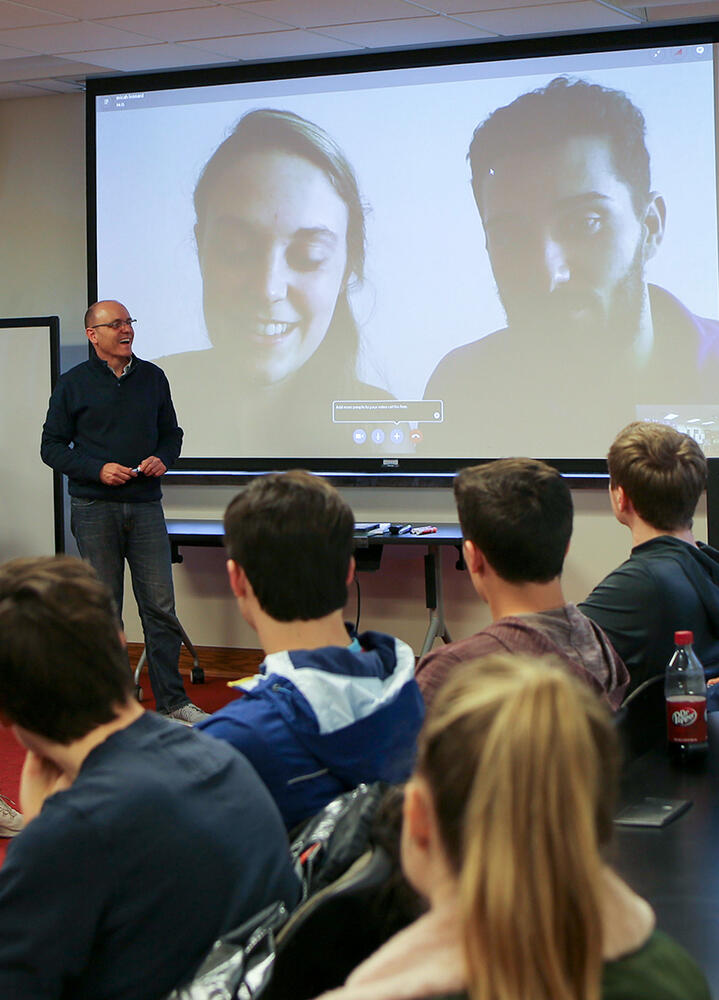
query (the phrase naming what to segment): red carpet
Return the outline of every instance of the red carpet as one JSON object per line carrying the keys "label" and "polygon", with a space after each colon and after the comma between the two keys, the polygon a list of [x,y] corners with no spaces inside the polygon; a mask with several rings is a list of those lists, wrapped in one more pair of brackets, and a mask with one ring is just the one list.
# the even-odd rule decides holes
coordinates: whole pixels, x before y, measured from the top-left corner
{"label": "red carpet", "polygon": [[[19,781],[24,756],[24,752],[14,738],[10,730],[0,727],[0,792],[18,807]],[[193,702],[204,711],[213,712],[237,696],[233,690],[227,687],[227,680],[223,678],[208,678],[204,684],[196,685],[190,684],[189,678],[185,678],[185,684],[188,695]],[[146,672],[142,679],[144,697],[142,703],[144,708],[153,710],[154,706]],[[4,859],[9,840],[0,838],[0,865]]]}

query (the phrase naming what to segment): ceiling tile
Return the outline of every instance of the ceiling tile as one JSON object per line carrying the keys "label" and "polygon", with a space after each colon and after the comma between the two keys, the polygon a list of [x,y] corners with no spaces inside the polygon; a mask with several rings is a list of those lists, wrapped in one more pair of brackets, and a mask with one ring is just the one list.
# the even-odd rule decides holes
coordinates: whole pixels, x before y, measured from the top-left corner
{"label": "ceiling tile", "polygon": [[126,14],[142,13],[216,5],[217,0],[23,0],[24,5],[74,17],[89,20]]}
{"label": "ceiling tile", "polygon": [[229,6],[214,6],[216,7],[160,13],[119,17],[97,22],[120,28],[165,41],[189,41],[199,38],[215,38],[227,35],[231,36],[260,33],[264,31],[282,30],[285,26]]}
{"label": "ceiling tile", "polygon": [[[556,2],[556,0],[427,0],[428,5],[431,4],[438,12],[460,16],[466,13],[475,13],[490,10],[500,10],[530,6],[537,6],[545,2]],[[569,4],[573,0],[564,0]]]}
{"label": "ceiling tile", "polygon": [[285,31],[241,36],[232,38],[202,39],[202,47],[224,55],[233,60],[257,60],[321,54],[337,53],[356,49],[356,45],[319,34],[300,30],[289,30]]}
{"label": "ceiling tile", "polygon": [[45,79],[33,80],[32,83],[27,83],[28,87],[41,89],[43,92],[56,93],[84,93],[85,88],[84,84],[84,80],[76,79],[46,78]]}
{"label": "ceiling tile", "polygon": [[485,30],[447,18],[436,16],[425,18],[406,18],[401,20],[342,25],[327,27],[323,33],[367,47],[389,47],[395,45],[402,46],[414,44],[441,43],[455,40],[460,41],[490,37],[496,34],[491,30]]}
{"label": "ceiling tile", "polygon": [[15,28],[42,25],[48,25],[69,20],[67,16],[14,3],[9,3],[4,1],[0,3],[0,29]]}
{"label": "ceiling tile", "polygon": [[80,76],[89,71],[94,71],[95,67],[84,61],[84,54],[80,54],[82,59],[74,60],[58,58],[53,56],[35,55],[0,62],[0,81],[27,81],[58,76]]}
{"label": "ceiling tile", "polygon": [[26,28],[0,31],[0,44],[14,45],[37,52],[54,54],[115,48],[141,44],[147,40],[141,36],[115,28],[86,21],[72,21],[48,27]]}
{"label": "ceiling tile", "polygon": [[431,16],[432,12],[399,0],[258,0],[251,3],[235,1],[234,5],[242,9],[300,27],[308,28],[339,24],[360,23],[396,19],[414,16]]}
{"label": "ceiling tile", "polygon": [[651,9],[656,7],[681,6],[682,8],[691,10],[700,9],[705,6],[709,6],[716,7],[715,3],[708,4],[703,0],[687,0],[683,3],[678,3],[677,0],[646,0],[646,2],[640,3],[635,0],[631,0],[631,2],[622,4],[622,6],[627,6],[632,7],[639,6]]}
{"label": "ceiling tile", "polygon": [[676,3],[676,0],[670,0],[670,5],[652,5],[647,8],[647,13],[651,21],[668,20],[677,20],[682,21],[703,18],[719,18],[719,2],[708,2]]}
{"label": "ceiling tile", "polygon": [[25,50],[10,46],[0,45],[0,61],[7,60],[18,59],[32,54]]}
{"label": "ceiling tile", "polygon": [[596,28],[633,24],[638,23],[635,15],[621,13],[617,10],[591,0],[578,0],[570,3],[551,3],[518,9],[498,10],[474,14],[453,15],[463,21],[502,35],[513,35]]}
{"label": "ceiling tile", "polygon": [[180,46],[172,44],[150,44],[147,45],[73,54],[78,58],[84,58],[95,66],[120,72],[160,71],[167,69],[199,67],[209,64],[228,62],[227,57],[190,46]]}
{"label": "ceiling tile", "polygon": [[35,97],[39,96],[38,90],[29,85],[25,85],[21,83],[9,82],[0,82],[0,100],[30,97]]}
{"label": "ceiling tile", "polygon": [[[490,10],[498,11],[503,10],[511,10],[517,7],[540,7],[547,3],[563,3],[570,4],[578,0],[427,0],[443,14],[450,14],[463,21],[465,14],[475,14]],[[616,6],[627,7],[626,3],[621,4],[617,2]]]}

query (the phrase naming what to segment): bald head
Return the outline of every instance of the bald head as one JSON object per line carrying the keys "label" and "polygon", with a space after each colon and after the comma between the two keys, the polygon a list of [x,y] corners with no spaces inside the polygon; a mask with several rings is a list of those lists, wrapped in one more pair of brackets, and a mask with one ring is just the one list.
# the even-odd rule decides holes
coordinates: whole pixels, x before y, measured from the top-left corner
{"label": "bald head", "polygon": [[86,330],[91,328],[101,322],[110,321],[117,318],[126,318],[129,314],[126,308],[119,302],[115,300],[101,300],[89,306],[85,314],[84,321],[84,326]]}

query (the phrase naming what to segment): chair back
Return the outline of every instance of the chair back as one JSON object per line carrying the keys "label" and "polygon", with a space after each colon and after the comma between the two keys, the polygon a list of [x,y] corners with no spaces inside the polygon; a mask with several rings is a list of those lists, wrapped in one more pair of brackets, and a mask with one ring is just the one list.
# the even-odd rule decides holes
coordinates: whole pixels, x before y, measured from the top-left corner
{"label": "chair back", "polygon": [[644,681],[627,697],[613,719],[621,738],[626,763],[630,762],[666,740],[666,714],[664,696],[664,674],[659,674]]}
{"label": "chair back", "polygon": [[292,915],[277,937],[275,961],[272,977],[261,1000],[311,1000],[328,990],[342,985],[351,971],[378,948],[386,939],[382,909],[377,903],[384,887],[393,873],[393,863],[382,847],[372,846],[338,879],[306,900]]}

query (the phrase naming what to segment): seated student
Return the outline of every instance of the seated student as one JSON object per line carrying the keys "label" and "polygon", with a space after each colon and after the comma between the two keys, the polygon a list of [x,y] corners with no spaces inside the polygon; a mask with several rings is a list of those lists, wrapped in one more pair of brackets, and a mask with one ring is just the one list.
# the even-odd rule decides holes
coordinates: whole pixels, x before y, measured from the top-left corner
{"label": "seated student", "polygon": [[693,516],[706,482],[707,464],[701,448],[691,437],[663,424],[634,422],[619,432],[608,453],[611,507],[618,521],[630,529],[633,544],[630,557],[596,586],[579,608],[605,631],[629,668],[632,689],[653,675],[662,674],[673,652],[675,630],[693,630],[694,648],[710,677],[719,673],[719,551],[695,540],[692,531]]}
{"label": "seated student", "polygon": [[158,1000],[193,973],[216,938],[281,898],[291,907],[298,901],[299,887],[290,862],[286,834],[274,803],[248,763],[226,746],[142,709],[134,698],[134,688],[111,597],[87,563],[67,557],[13,560],[0,568],[0,719],[27,749],[19,793],[27,827],[10,843],[0,874],[0,997],[48,1000]]}
{"label": "seated student", "polygon": [[480,598],[488,603],[493,623],[469,638],[448,644],[429,653],[418,663],[416,675],[427,705],[458,663],[497,651],[537,655],[550,654],[560,659],[569,671],[584,679],[597,693],[604,695],[613,709],[618,708],[629,680],[627,670],[602,631],[573,605],[565,603],[561,583],[561,574],[573,527],[573,508],[570,490],[560,474],[546,463],[526,458],[510,458],[461,470],[455,478],[454,492],[464,538],[463,553],[473,586]]}
{"label": "seated student", "polygon": [[255,478],[230,504],[224,517],[229,579],[243,617],[257,633],[265,655],[257,685],[198,725],[209,734],[228,741],[248,758],[273,795],[289,829],[318,811],[331,799],[362,782],[405,780],[411,769],[424,707],[414,676],[414,654],[401,640],[371,631],[352,637],[343,622],[342,612],[347,599],[347,586],[353,577],[354,514],[336,490],[320,478],[299,470]]}
{"label": "seated student", "polygon": [[617,736],[606,707],[560,665],[503,654],[461,665],[436,697],[420,737],[417,768],[405,791],[401,861],[408,880],[429,902],[430,910],[387,942],[348,977],[345,986],[324,995],[323,1000],[421,1000],[472,997],[499,1000],[711,1000],[707,982],[692,958],[675,942],[656,929],[653,909],[603,863],[600,851],[610,839],[619,765]]}

